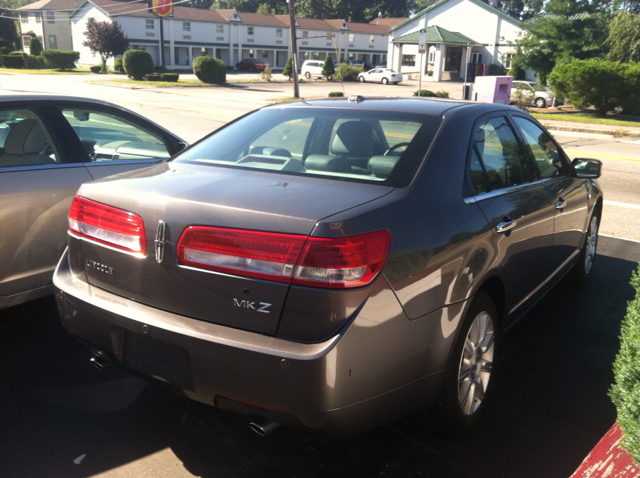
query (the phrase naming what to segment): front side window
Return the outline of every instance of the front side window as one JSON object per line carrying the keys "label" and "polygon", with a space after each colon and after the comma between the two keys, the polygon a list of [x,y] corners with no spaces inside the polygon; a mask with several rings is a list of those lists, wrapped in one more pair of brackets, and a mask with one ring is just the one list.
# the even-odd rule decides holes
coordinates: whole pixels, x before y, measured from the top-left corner
{"label": "front side window", "polygon": [[81,108],[61,107],[60,110],[76,133],[92,161],[99,162],[117,160],[129,160],[169,158],[170,153],[162,137],[144,126],[113,113]]}
{"label": "front side window", "polygon": [[525,118],[516,116],[514,119],[522,134],[536,163],[540,178],[544,179],[558,176],[564,174],[567,169],[563,161],[561,151],[548,134],[534,123]]}
{"label": "front side window", "polygon": [[441,122],[440,117],[386,112],[378,112],[374,119],[369,111],[334,108],[297,108],[285,109],[273,108],[258,111],[222,129],[204,141],[178,156],[174,161],[216,166],[264,170],[280,174],[310,175],[331,179],[361,181],[389,184],[399,186],[411,180],[423,158]]}
{"label": "front side window", "polygon": [[151,29],[151,30],[155,29],[155,23],[153,19],[146,19],[145,22],[146,29]]}
{"label": "front side window", "polygon": [[[514,132],[509,125],[504,117],[496,117],[485,121],[478,125],[474,131],[472,158],[472,172],[474,162],[473,154],[477,156],[478,161],[483,166],[489,190],[495,190],[515,186],[533,181],[533,172],[529,162],[521,149]],[[473,184],[478,188],[477,183]],[[472,183],[474,174],[472,173]]]}
{"label": "front side window", "polygon": [[56,164],[62,161],[56,151],[48,131],[37,114],[29,109],[8,109],[0,111],[0,168]]}

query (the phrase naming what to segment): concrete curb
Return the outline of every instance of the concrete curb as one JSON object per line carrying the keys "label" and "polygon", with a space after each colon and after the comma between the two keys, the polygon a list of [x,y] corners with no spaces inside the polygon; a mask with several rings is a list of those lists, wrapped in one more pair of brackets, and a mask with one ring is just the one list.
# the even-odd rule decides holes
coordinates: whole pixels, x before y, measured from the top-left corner
{"label": "concrete curb", "polygon": [[550,124],[543,122],[542,123],[548,130],[553,131],[564,131],[585,133],[596,134],[601,134],[619,137],[640,137],[640,131],[617,130],[613,131],[614,130],[597,129],[579,126],[573,126]]}
{"label": "concrete curb", "polygon": [[623,436],[618,423],[615,423],[594,448],[570,478],[636,478],[640,477],[640,469],[634,463],[631,457],[623,450],[618,446]]}

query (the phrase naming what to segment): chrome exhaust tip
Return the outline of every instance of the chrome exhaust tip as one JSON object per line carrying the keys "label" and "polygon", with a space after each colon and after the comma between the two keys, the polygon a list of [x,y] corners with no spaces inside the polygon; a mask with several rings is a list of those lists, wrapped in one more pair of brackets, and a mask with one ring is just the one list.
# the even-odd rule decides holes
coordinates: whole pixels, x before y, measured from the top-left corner
{"label": "chrome exhaust tip", "polygon": [[280,424],[276,422],[262,418],[255,418],[249,425],[250,429],[256,433],[261,436],[267,436],[278,428]]}
{"label": "chrome exhaust tip", "polygon": [[94,353],[93,357],[91,357],[90,361],[94,366],[100,370],[105,370],[114,366],[111,361],[106,358],[101,351],[97,351],[99,352]]}

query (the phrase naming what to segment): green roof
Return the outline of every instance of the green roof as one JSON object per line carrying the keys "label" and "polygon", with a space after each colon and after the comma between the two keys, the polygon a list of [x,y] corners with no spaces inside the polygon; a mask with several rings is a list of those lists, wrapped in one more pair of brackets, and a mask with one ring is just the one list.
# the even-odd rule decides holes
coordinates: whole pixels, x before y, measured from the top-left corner
{"label": "green roof", "polygon": [[[479,45],[481,44],[457,32],[451,32],[443,28],[436,26],[431,26],[426,29],[426,42],[430,44],[438,44],[442,43],[451,44],[466,44]],[[419,43],[419,31],[415,31],[401,36],[393,40],[393,43]]]}
{"label": "green roof", "polygon": [[[467,0],[483,8],[488,11],[497,15],[501,18],[515,25],[516,26],[521,27],[522,23],[519,21],[494,8],[480,0]],[[449,1],[450,0],[440,0],[432,5],[418,12],[407,20],[399,24],[392,28],[388,32],[390,33],[396,30],[409,23],[415,19],[432,10]]]}

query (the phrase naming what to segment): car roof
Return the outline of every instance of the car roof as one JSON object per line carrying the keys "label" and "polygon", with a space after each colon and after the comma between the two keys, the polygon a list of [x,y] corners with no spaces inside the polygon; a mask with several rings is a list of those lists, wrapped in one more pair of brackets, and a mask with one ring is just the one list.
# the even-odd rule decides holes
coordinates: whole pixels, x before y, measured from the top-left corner
{"label": "car roof", "polygon": [[450,110],[460,108],[471,108],[485,112],[508,109],[521,112],[518,108],[500,104],[478,103],[469,101],[425,98],[401,98],[367,97],[363,101],[351,102],[346,98],[324,99],[299,101],[287,103],[281,103],[264,107],[268,108],[287,108],[310,107],[362,109],[392,112],[412,113],[432,115],[441,115]]}

